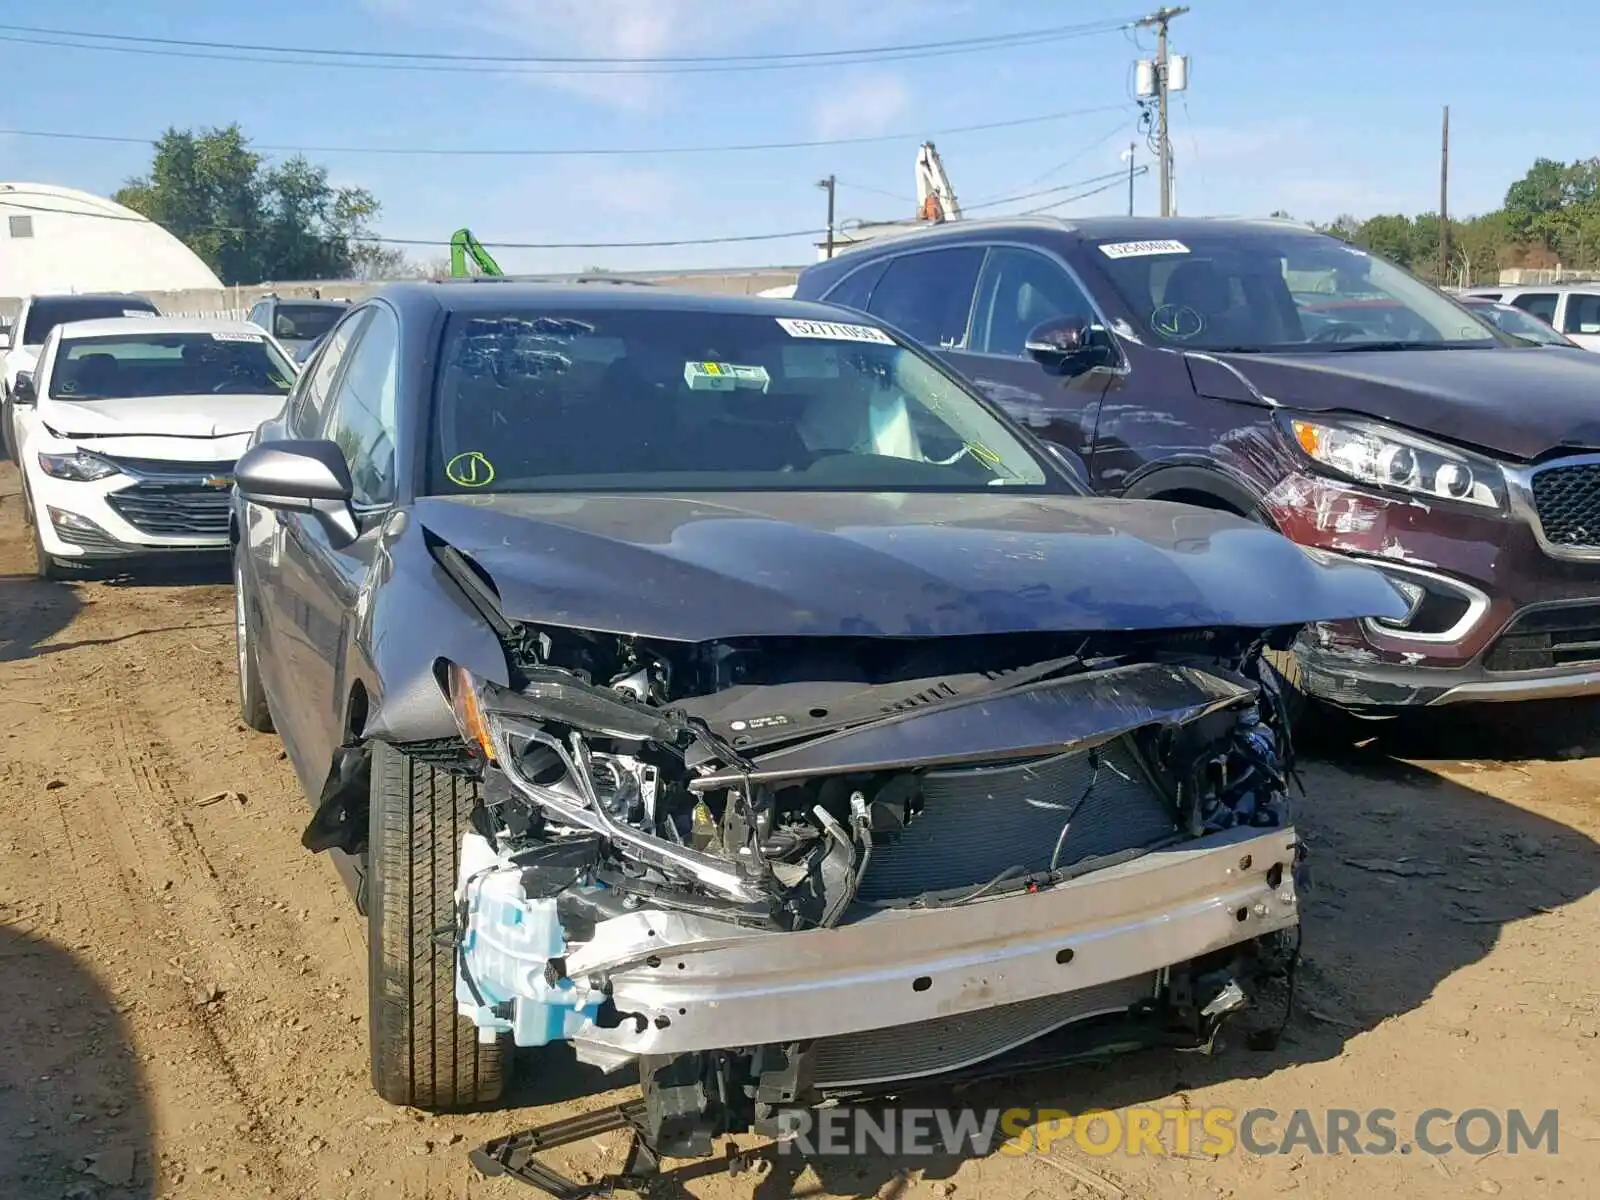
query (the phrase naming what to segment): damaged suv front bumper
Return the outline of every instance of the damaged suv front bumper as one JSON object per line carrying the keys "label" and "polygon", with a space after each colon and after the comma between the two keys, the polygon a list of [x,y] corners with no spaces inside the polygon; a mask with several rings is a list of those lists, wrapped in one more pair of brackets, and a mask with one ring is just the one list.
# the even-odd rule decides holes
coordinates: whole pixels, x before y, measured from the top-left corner
{"label": "damaged suv front bumper", "polygon": [[591,925],[571,952],[553,900],[525,896],[519,867],[497,860],[488,842],[471,833],[466,838],[458,898],[464,918],[456,993],[461,1010],[488,1038],[508,1033],[522,1046],[570,1039],[583,1060],[611,1068],[640,1055],[668,1055],[800,1041],[915,1024],[1138,979],[1295,926],[1300,918],[1294,871],[1300,847],[1292,826],[1267,829],[1237,828],[1161,849],[1035,890],[937,907],[883,909],[838,927],[787,931],[755,929],[689,913],[640,907]]}

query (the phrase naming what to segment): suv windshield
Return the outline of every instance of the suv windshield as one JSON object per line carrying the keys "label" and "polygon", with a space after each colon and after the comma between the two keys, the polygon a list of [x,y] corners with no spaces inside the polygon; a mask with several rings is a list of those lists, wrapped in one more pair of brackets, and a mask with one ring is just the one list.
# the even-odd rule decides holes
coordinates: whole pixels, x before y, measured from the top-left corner
{"label": "suv windshield", "polygon": [[1381,259],[1331,237],[1294,231],[1233,229],[1202,233],[1179,240],[1098,243],[1100,265],[1136,316],[1142,331],[1158,343],[1210,350],[1273,351],[1382,348],[1475,348],[1509,344],[1509,340],[1467,313],[1452,300]]}
{"label": "suv windshield", "polygon": [[154,304],[144,298],[135,296],[85,297],[58,297],[36,300],[31,304],[20,344],[27,346],[42,345],[49,333],[59,325],[70,322],[160,314]]}
{"label": "suv windshield", "polygon": [[608,309],[565,313],[558,310],[454,315],[447,326],[435,399],[427,491],[437,493],[591,490],[976,490],[993,486],[1062,487],[1012,432],[958,381],[876,327],[798,320],[771,315]]}
{"label": "suv windshield", "polygon": [[304,304],[284,303],[277,306],[273,312],[273,333],[278,340],[297,341],[314,341],[325,335],[345,312],[347,306],[330,304]]}
{"label": "suv windshield", "polygon": [[50,396],[59,400],[84,401],[179,395],[287,395],[295,371],[261,334],[225,331],[142,335],[118,335],[73,339],[60,345],[50,372]]}

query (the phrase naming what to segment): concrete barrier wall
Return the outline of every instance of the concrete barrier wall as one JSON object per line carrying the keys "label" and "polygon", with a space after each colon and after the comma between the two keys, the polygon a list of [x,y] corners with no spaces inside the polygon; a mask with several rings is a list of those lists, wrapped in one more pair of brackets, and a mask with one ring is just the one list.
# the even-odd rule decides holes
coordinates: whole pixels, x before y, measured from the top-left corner
{"label": "concrete barrier wall", "polygon": [[[231,287],[222,289],[196,289],[142,292],[165,314],[180,316],[207,316],[243,320],[259,298],[274,294],[284,299],[341,298],[358,301],[389,285],[386,281],[363,282],[335,280]],[[793,284],[800,268],[777,267],[765,269],[624,274],[618,272],[615,277],[643,281],[671,289],[726,294],[755,294],[768,288]],[[13,318],[20,307],[20,298],[0,298],[0,313]],[[574,279],[578,276],[540,276],[541,280],[552,282]]]}

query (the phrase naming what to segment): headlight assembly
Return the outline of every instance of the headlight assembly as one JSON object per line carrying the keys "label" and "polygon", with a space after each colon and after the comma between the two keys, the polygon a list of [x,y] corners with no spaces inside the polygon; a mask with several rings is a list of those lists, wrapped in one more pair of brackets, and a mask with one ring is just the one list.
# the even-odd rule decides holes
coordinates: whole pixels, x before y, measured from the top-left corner
{"label": "headlight assembly", "polygon": [[1319,466],[1357,482],[1425,497],[1503,511],[1507,505],[1506,485],[1498,463],[1379,423],[1364,420],[1294,416],[1285,420],[1298,447]]}
{"label": "headlight assembly", "polygon": [[100,480],[119,473],[119,469],[111,463],[93,454],[81,450],[63,454],[39,453],[37,457],[41,469],[49,476],[63,480],[84,482]]}

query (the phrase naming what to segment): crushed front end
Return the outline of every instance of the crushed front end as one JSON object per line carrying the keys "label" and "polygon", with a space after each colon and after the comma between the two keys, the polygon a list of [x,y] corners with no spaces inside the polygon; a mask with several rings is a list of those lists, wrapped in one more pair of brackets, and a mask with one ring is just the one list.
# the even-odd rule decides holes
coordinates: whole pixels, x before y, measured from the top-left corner
{"label": "crushed front end", "polygon": [[1278,695],[1255,677],[1262,647],[1291,639],[1295,630],[896,639],[766,639],[690,645],[522,625],[506,636],[511,685],[498,686],[444,663],[440,674],[482,782],[483,805],[460,859],[457,1002],[486,1039],[509,1035],[523,1047],[570,1040],[581,1059],[610,1069],[638,1059],[650,1094],[687,1088],[690,1107],[735,1109],[728,1125],[757,1124],[777,1106],[887,1090],[912,1080],[990,1069],[1059,1034],[1115,1028],[1100,1044],[1164,1041],[1206,1046],[1225,1016],[1249,1005],[1259,977],[1287,967],[1298,935],[1297,869],[1304,854],[1289,815],[1292,756]]}

